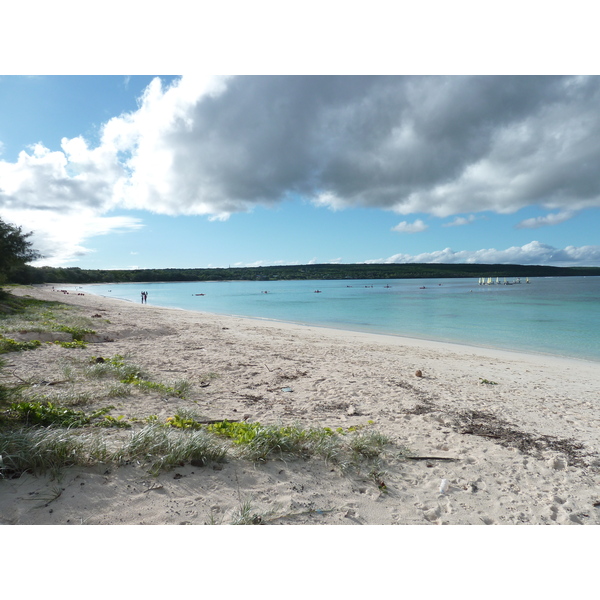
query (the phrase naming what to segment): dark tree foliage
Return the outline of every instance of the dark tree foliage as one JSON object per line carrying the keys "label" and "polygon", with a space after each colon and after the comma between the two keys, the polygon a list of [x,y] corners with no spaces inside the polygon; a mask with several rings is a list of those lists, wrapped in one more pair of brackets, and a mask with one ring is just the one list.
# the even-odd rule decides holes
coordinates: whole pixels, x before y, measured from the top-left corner
{"label": "dark tree foliage", "polygon": [[92,270],[88,270],[75,267],[33,267],[26,265],[12,271],[12,282],[24,284],[47,283],[66,283],[83,285],[89,283],[179,282],[188,281],[225,281],[238,280],[261,281],[301,280],[387,279],[505,277],[510,278],[561,276],[600,276],[600,267],[561,267],[526,265],[494,264],[416,264],[329,264],[231,268],[183,269]]}
{"label": "dark tree foliage", "polygon": [[5,222],[0,219],[0,284],[10,281],[13,271],[23,267],[27,263],[36,259],[41,258],[41,255],[32,247],[32,243],[28,239],[32,233],[23,233],[22,228]]}

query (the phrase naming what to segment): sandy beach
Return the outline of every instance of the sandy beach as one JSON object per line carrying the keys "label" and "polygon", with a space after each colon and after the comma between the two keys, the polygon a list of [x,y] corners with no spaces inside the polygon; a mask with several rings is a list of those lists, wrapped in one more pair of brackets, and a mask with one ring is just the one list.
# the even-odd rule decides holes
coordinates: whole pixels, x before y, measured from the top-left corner
{"label": "sandy beach", "polygon": [[[431,525],[600,524],[600,370],[597,363],[400,338],[169,309],[144,305],[90,295],[64,294],[47,287],[18,288],[12,293],[71,304],[94,321],[95,336],[85,349],[70,349],[47,343],[37,350],[6,355],[5,381],[57,382],[64,378],[65,363],[75,367],[95,356],[124,355],[159,382],[185,378],[192,388],[186,400],[141,392],[114,400],[114,415],[141,420],[154,414],[163,422],[181,408],[192,409],[206,419],[372,430],[389,437],[378,478],[360,471],[344,472],[320,458],[286,460],[275,458],[259,464],[237,458],[218,465],[195,466],[188,463],[154,477],[140,464],[65,469],[59,482],[61,494],[48,505],[43,501],[57,484],[49,475],[0,480],[0,524],[229,524],[245,502],[261,524],[370,525]],[[51,394],[76,386],[79,392],[93,392],[97,384],[83,380],[52,386]]]}

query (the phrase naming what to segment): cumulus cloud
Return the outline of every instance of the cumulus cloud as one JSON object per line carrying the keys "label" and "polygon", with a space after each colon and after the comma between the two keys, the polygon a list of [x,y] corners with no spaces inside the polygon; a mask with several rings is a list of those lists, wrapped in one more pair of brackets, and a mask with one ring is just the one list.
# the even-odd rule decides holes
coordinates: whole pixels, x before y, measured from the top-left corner
{"label": "cumulus cloud", "polygon": [[529,228],[533,229],[546,226],[556,225],[564,222],[572,218],[576,214],[572,211],[562,211],[558,213],[552,213],[545,216],[537,217],[524,220],[515,226],[518,228]]}
{"label": "cumulus cloud", "polygon": [[[138,110],[113,117],[102,126],[99,144],[92,149],[84,138],[62,139],[61,150],[51,151],[41,143],[20,153],[17,162],[0,161],[0,214],[15,209],[57,213],[67,218],[82,209],[96,220],[117,209],[140,209],[168,215],[204,215],[212,219],[225,219],[233,213],[252,210],[256,206],[271,206],[299,195],[321,206],[339,210],[356,206],[391,210],[401,215],[426,214],[442,217],[483,212],[510,213],[533,204],[557,211],[556,216],[522,222],[522,228],[552,224],[574,211],[600,206],[600,178],[596,177],[600,156],[600,77],[582,77],[252,76],[210,78],[185,76],[166,87],[157,77],[139,100]],[[466,224],[459,217],[452,225]]]}
{"label": "cumulus cloud", "polygon": [[600,266],[600,246],[585,246],[579,247],[569,246],[563,249],[559,249],[535,240],[520,247],[512,247],[502,250],[492,248],[473,251],[455,251],[449,248],[439,251],[423,253],[417,255],[397,254],[385,259],[377,259],[364,261],[368,264],[383,263],[462,263],[473,264],[477,263],[490,264],[526,264],[564,266],[584,265],[589,266]]}
{"label": "cumulus cloud", "polygon": [[424,223],[421,219],[417,219],[412,223],[405,221],[400,222],[399,224],[392,228],[392,232],[393,231],[400,233],[418,233],[424,231],[428,228],[428,225]]}
{"label": "cumulus cloud", "polygon": [[316,204],[337,208],[365,206],[389,209],[404,214],[422,212],[440,216],[482,211],[511,212],[532,204],[567,210],[600,205],[600,182],[595,174],[600,154],[600,118],[597,107],[600,96],[600,77],[377,77],[243,76],[226,78],[183,77],[166,87],[156,78],[140,98],[138,110],[111,119],[103,127],[100,145],[92,151],[81,138],[63,141],[62,152],[49,152],[39,145],[32,154],[22,153],[17,164],[2,163],[2,203],[18,200],[62,208],[73,196],[91,205],[112,203],[168,214],[205,214],[223,218],[234,212],[249,210],[257,204],[272,205],[298,192],[313,199]]}

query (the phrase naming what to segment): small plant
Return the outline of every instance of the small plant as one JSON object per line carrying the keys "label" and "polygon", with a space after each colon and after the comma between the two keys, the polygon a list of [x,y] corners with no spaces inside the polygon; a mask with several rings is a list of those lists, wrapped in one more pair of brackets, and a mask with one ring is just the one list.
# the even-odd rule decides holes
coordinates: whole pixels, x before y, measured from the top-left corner
{"label": "small plant", "polygon": [[75,340],[70,342],[66,341],[55,341],[54,344],[58,345],[64,348],[73,348],[82,349],[87,347],[87,343],[81,340]]}
{"label": "small plant", "polygon": [[90,359],[90,364],[86,370],[86,374],[90,377],[97,378],[114,377],[125,383],[131,383],[137,379],[141,379],[143,375],[139,367],[130,363],[121,355],[116,355],[110,358],[97,357],[93,356]]}
{"label": "small plant", "polygon": [[120,383],[110,388],[106,395],[110,398],[124,398],[130,396],[132,392],[130,388],[126,385]]}
{"label": "small plant", "polygon": [[101,378],[110,376],[118,378],[119,382],[123,384],[135,386],[140,389],[157,391],[163,394],[181,398],[185,398],[191,388],[191,384],[183,379],[175,382],[171,385],[150,381],[138,366],[131,364],[121,355],[116,355],[110,358],[98,357],[92,356],[90,360],[91,364],[87,367],[86,372],[90,377]]}
{"label": "small plant", "polygon": [[482,378],[478,378],[480,379],[480,384],[493,385],[498,385],[498,383],[487,379]]}
{"label": "small plant", "polygon": [[114,408],[114,406],[106,407],[98,410],[88,415],[82,411],[56,405],[48,401],[44,402],[36,401],[22,401],[10,405],[10,410],[18,420],[23,421],[29,425],[64,427],[66,428],[75,427],[83,427],[92,423],[92,421],[104,415]]}
{"label": "small plant", "polygon": [[339,449],[339,439],[330,428],[322,428],[304,429],[298,426],[263,425],[259,423],[236,422],[222,421],[208,426],[209,431],[231,438],[233,443],[240,446],[239,455],[250,460],[264,462],[274,454],[295,456],[305,458],[315,455],[322,456],[328,460],[334,459]]}
{"label": "small plant", "polygon": [[384,447],[389,443],[389,439],[381,433],[374,431],[357,433],[349,442],[349,446],[356,459],[357,458],[362,458],[371,459],[379,457],[382,453]]}
{"label": "small plant", "polygon": [[5,431],[0,432],[0,477],[9,478],[17,477],[24,473],[29,472],[35,475],[50,471],[53,477],[57,477],[63,467],[77,465],[91,465],[101,460],[105,460],[110,456],[100,438],[79,436],[60,429],[40,428],[28,429]]}
{"label": "small plant", "polygon": [[253,511],[252,501],[246,499],[234,513],[232,519],[231,525],[258,525],[262,523],[262,517]]}
{"label": "small plant", "polygon": [[65,391],[52,396],[41,394],[37,394],[29,395],[27,399],[30,402],[37,402],[46,404],[53,403],[58,406],[65,407],[83,406],[92,403],[93,398],[89,393],[83,392],[71,392]]}
{"label": "small plant", "polygon": [[104,420],[99,422],[94,426],[108,428],[112,427],[121,428],[131,428],[131,424],[127,421],[123,415],[121,415],[118,417],[114,417],[110,415],[104,415]]}
{"label": "small plant", "polygon": [[163,470],[167,470],[193,460],[200,464],[205,464],[209,462],[223,462],[227,454],[226,448],[222,445],[217,443],[214,438],[203,431],[173,431],[156,424],[151,424],[133,433],[128,443],[119,451],[119,455],[122,460],[139,460],[149,465],[151,474],[157,475]]}
{"label": "small plant", "polygon": [[61,325],[54,328],[57,331],[69,333],[73,336],[73,341],[83,341],[84,336],[88,334],[94,334],[97,332],[94,330],[76,326]]}
{"label": "small plant", "polygon": [[384,480],[387,474],[383,471],[379,469],[376,466],[371,469],[369,473],[369,477],[377,486],[381,493],[388,493],[387,485],[386,485]]}
{"label": "small plant", "polygon": [[12,352],[16,352],[28,350],[33,350],[41,346],[41,342],[37,340],[26,341],[20,342],[13,339],[0,336],[0,354]]}

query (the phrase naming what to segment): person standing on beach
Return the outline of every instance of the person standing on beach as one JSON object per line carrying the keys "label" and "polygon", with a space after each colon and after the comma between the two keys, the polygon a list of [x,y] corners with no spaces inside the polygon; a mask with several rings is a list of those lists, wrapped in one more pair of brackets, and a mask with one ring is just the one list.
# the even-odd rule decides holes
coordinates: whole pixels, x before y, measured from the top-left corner
{"label": "person standing on beach", "polygon": [[141,295],[141,302],[143,305],[144,301],[144,293],[142,290]]}

